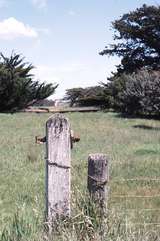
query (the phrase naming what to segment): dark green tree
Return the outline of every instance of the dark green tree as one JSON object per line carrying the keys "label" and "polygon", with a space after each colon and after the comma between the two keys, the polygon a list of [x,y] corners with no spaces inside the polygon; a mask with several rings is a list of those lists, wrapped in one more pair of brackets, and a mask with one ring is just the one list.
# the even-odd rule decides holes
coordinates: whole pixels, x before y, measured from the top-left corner
{"label": "dark green tree", "polygon": [[10,57],[5,57],[1,52],[0,57],[0,112],[13,112],[24,108],[35,103],[36,101],[44,99],[48,97],[53,94],[58,85],[56,85],[41,83],[38,81],[33,80],[33,74],[31,74],[31,70],[34,68],[32,64],[26,63],[22,57],[18,54],[12,53]]}
{"label": "dark green tree", "polygon": [[99,54],[104,55],[112,56],[116,55],[121,57],[121,64],[117,67],[117,71],[118,75],[122,73],[131,73],[143,67],[153,69],[159,69],[160,65],[160,6],[150,6],[144,5],[140,8],[137,8],[136,10],[129,13],[125,14],[119,19],[112,23],[112,27],[114,31],[114,38],[115,44],[109,45]]}
{"label": "dark green tree", "polygon": [[121,97],[122,93],[124,90],[126,85],[127,77],[125,74],[121,74],[120,76],[110,78],[108,82],[107,83],[103,83],[102,81],[102,85],[104,88],[103,94],[104,98],[104,105],[106,108],[110,108],[115,110],[117,111],[121,111],[122,108],[121,108],[123,104],[122,105]]}
{"label": "dark green tree", "polygon": [[78,104],[81,106],[99,106],[103,107],[104,105],[104,88],[101,86],[93,86],[89,87],[83,88],[83,92],[81,97],[78,100]]}
{"label": "dark green tree", "polygon": [[74,88],[70,89],[67,89],[65,95],[64,100],[66,100],[70,101],[70,104],[71,108],[74,104],[76,104],[79,99],[79,98],[83,96],[83,88]]}
{"label": "dark green tree", "polygon": [[104,104],[104,92],[103,94],[104,88],[101,86],[91,86],[93,87],[79,88],[75,88],[66,90],[66,93],[64,99],[70,101],[71,106],[75,105],[73,104],[80,106],[103,106]]}

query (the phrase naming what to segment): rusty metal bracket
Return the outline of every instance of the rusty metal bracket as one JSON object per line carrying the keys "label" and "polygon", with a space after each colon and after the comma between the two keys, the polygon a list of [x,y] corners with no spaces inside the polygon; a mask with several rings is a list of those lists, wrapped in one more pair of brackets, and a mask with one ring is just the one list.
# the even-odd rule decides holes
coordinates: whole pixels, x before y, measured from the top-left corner
{"label": "rusty metal bracket", "polygon": [[35,136],[35,143],[38,144],[44,144],[46,141],[46,136],[42,138],[38,136]]}
{"label": "rusty metal bracket", "polygon": [[[79,135],[74,135],[74,133],[72,129],[71,131],[71,137],[70,135],[71,141],[71,148],[73,148],[73,143],[79,142],[80,140],[80,139]],[[38,144],[44,144],[46,141],[46,136],[44,137],[35,136],[35,143]]]}
{"label": "rusty metal bracket", "polygon": [[71,132],[71,150],[73,147],[73,143],[81,141],[80,140],[80,139],[79,135],[75,135],[72,129]]}

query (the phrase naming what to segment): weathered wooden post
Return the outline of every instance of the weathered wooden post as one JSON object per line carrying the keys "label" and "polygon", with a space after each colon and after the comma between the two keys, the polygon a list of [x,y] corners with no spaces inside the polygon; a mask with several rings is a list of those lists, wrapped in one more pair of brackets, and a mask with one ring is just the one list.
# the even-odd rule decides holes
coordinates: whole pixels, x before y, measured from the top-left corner
{"label": "weathered wooden post", "polygon": [[109,179],[108,160],[107,156],[104,154],[96,153],[98,154],[90,154],[88,160],[88,188],[90,195],[92,201],[93,199],[93,201],[100,210],[101,215],[105,214],[107,205],[108,189],[107,182],[108,184]]}
{"label": "weathered wooden post", "polygon": [[46,209],[47,219],[49,226],[53,222],[60,218],[70,217],[70,184],[71,152],[71,133],[70,126],[69,122],[67,118],[60,114],[56,114],[49,118],[46,124]]}

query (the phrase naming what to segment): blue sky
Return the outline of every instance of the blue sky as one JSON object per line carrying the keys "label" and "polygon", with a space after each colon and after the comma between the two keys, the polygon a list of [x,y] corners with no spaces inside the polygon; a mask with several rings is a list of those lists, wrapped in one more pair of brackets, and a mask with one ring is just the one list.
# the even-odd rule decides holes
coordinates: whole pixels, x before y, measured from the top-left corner
{"label": "blue sky", "polygon": [[0,51],[7,55],[11,54],[12,50],[25,56],[27,61],[31,62],[36,67],[34,73],[36,78],[47,82],[60,83],[54,98],[64,97],[65,89],[69,88],[91,86],[95,85],[102,81],[105,82],[107,78],[115,69],[115,65],[119,63],[119,59],[115,57],[109,58],[103,57],[98,54],[107,44],[112,43],[113,32],[111,29],[111,22],[118,18],[123,14],[135,9],[145,3],[149,5],[156,5],[160,4],[160,0],[108,0],[22,0],[0,0],[0,44],[1,48]]}

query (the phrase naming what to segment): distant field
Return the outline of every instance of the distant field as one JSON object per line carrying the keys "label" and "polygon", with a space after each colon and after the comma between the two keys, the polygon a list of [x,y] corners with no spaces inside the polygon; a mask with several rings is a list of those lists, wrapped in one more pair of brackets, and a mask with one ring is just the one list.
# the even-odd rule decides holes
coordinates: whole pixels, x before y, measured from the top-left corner
{"label": "distant field", "polygon": [[[109,214],[107,228],[108,226],[108,238],[102,240],[143,240],[160,240],[160,130],[160,121],[153,120],[120,118],[118,114],[97,112],[95,113],[74,113],[66,114],[70,121],[74,131],[80,135],[81,139],[79,143],[75,144],[72,153],[72,210],[73,218],[70,222],[74,223],[70,226],[61,226],[61,232],[57,231],[52,240],[58,241],[64,240],[92,240],[85,234],[83,238],[81,231],[85,227],[88,232],[84,211],[86,191],[87,173],[87,158],[90,153],[102,152],[107,154],[110,160],[110,183]],[[51,114],[19,113],[11,115],[9,114],[0,114],[0,207],[1,214],[0,221],[0,236],[2,241],[29,241],[33,240],[38,241],[47,240],[43,227],[44,215],[44,185],[45,165],[44,161],[45,149],[44,145],[35,145],[35,135],[43,136],[45,132],[45,122]],[[95,240],[101,240],[98,233],[95,232]],[[96,230],[93,221],[92,231]]]}

